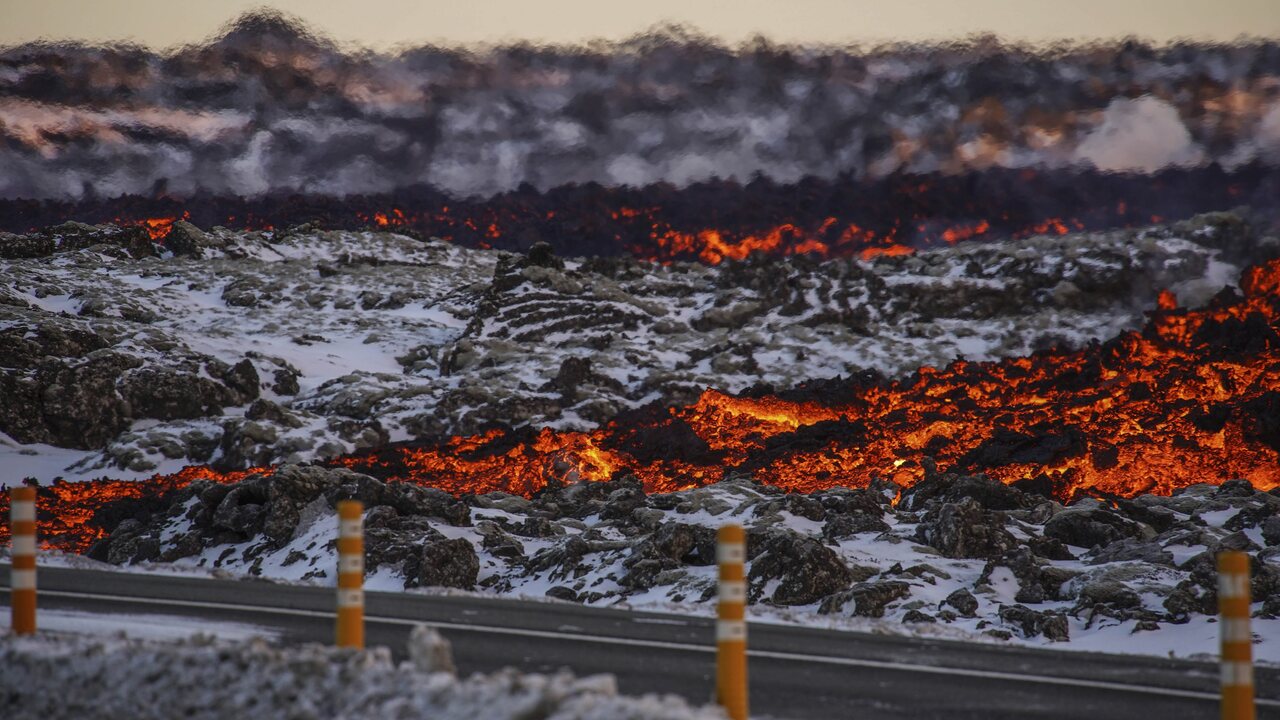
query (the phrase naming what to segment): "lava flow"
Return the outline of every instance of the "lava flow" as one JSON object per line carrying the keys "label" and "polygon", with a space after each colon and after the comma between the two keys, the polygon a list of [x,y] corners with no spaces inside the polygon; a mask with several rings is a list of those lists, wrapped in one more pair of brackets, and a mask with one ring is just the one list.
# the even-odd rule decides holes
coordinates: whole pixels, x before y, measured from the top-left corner
{"label": "lava flow", "polygon": [[944,369],[923,368],[907,381],[888,382],[872,377],[820,382],[779,394],[736,397],[708,389],[696,403],[682,408],[648,408],[617,419],[592,433],[542,431],[526,439],[500,431],[470,438],[456,438],[437,448],[393,448],[369,455],[341,458],[335,463],[392,480],[413,481],[457,493],[536,492],[554,478],[605,480],[620,474],[635,474],[650,492],[668,492],[715,482],[729,473],[749,472],[759,481],[801,493],[836,486],[864,487],[877,477],[908,486],[921,479],[930,463],[943,470],[978,473],[1067,500],[1085,493],[1131,497],[1145,493],[1165,494],[1195,483],[1244,478],[1263,490],[1280,486],[1280,260],[1248,270],[1241,283],[1243,297],[1225,291],[1205,310],[1168,309],[1167,295],[1145,329],[1076,351],[1053,351],[996,363],[956,362]]}
{"label": "lava flow", "polygon": [[[472,437],[455,437],[435,446],[397,446],[328,461],[391,481],[412,482],[460,494],[502,491],[530,496],[551,484],[635,475],[649,492],[667,492],[713,483],[730,474],[751,474],[759,481],[799,493],[836,486],[863,487],[879,477],[907,487],[921,479],[932,465],[943,471],[979,473],[1066,501],[1084,495],[1132,497],[1144,493],[1165,494],[1195,483],[1244,478],[1260,489],[1280,488],[1280,259],[1246,270],[1238,291],[1225,289],[1204,310],[1181,309],[1164,293],[1145,328],[1078,351],[1056,350],[994,363],[956,362],[943,369],[923,368],[909,379],[893,382],[871,375],[816,382],[789,391],[733,396],[708,389],[695,404],[673,408],[651,406],[626,414],[590,433],[497,429]],[[48,544],[82,552],[112,525],[111,502],[121,498],[153,498],[197,480],[233,482],[271,469],[258,468],[226,474],[198,467],[140,482],[110,481],[56,484],[41,489],[40,529]]]}
{"label": "lava flow", "polygon": [[1253,164],[1226,171],[1219,167],[1169,168],[1153,175],[996,168],[962,175],[897,175],[873,181],[809,178],[786,186],[762,179],[744,185],[730,181],[707,181],[681,189],[662,184],[637,188],[572,185],[540,191],[527,187],[486,198],[455,198],[424,186],[376,196],[197,197],[187,199],[130,196],[77,202],[0,200],[0,230],[26,232],[71,220],[142,228],[152,240],[163,241],[180,218],[206,229],[215,226],[264,231],[306,224],[327,229],[385,229],[436,237],[467,247],[525,250],[539,240],[551,243],[558,254],[569,256],[628,255],[657,262],[692,261],[714,264],[760,254],[775,257],[803,255],[819,258],[906,254],[914,249],[981,239],[997,239],[1147,225],[1241,205],[1272,208],[1280,172],[1267,165]]}

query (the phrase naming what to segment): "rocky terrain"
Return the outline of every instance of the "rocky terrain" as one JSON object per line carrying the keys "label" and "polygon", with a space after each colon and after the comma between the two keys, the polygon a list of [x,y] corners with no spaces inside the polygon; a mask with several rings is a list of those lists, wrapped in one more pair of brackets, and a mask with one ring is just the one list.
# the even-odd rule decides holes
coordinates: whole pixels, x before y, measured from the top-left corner
{"label": "rocky terrain", "polygon": [[529,498],[498,493],[461,497],[407,483],[387,483],[346,470],[284,465],[272,476],[252,477],[234,486],[200,482],[161,498],[117,501],[94,519],[115,531],[90,549],[89,557],[122,565],[217,570],[278,580],[333,584],[336,570],[334,503],[356,497],[365,503],[367,587],[386,590],[441,588],[588,603],[712,613],[715,605],[715,527],[732,521],[748,528],[748,596],[751,618],[1030,643],[1060,643],[1085,649],[1187,655],[1217,652],[1215,551],[1238,548],[1252,555],[1257,658],[1280,663],[1280,492],[1260,493],[1244,481],[1192,486],[1167,497],[1147,495],[1130,500],[1084,500],[1068,505],[981,477],[934,473],[905,491],[886,481],[863,491],[843,488],[793,495],[740,476],[708,487],[667,494],[647,494],[632,479],[553,486]]}
{"label": "rocky terrain", "polygon": [[566,671],[551,675],[525,674],[512,670],[460,679],[454,676],[448,644],[433,631],[418,627],[411,636],[408,662],[394,664],[387,647],[357,652],[314,645],[280,648],[259,640],[231,643],[201,637],[175,642],[146,642],[43,635],[37,638],[0,637],[0,661],[7,670],[0,677],[0,707],[11,720],[75,717],[90,720],[127,717],[142,720],[167,720],[176,717],[216,720],[250,717],[266,720],[316,718],[366,718],[376,720],[445,720],[545,718],[551,720],[712,720],[725,717],[721,709],[709,706],[697,708],[674,696],[622,697],[612,675],[576,677]]}
{"label": "rocky terrain", "polygon": [[0,236],[0,457],[12,473],[40,478],[139,477],[203,462],[225,470],[285,461],[306,462],[396,442],[475,432],[494,423],[586,429],[646,403],[688,403],[707,386],[731,392],[871,370],[895,377],[960,358],[984,360],[1024,354],[1051,345],[1078,345],[1138,326],[1163,288],[1192,307],[1234,280],[1241,264],[1277,241],[1256,237],[1238,216],[1222,212],[1169,226],[955,246],[906,256],[816,261],[807,259],[659,265],[622,258],[564,259],[539,244],[523,255],[468,249],[386,233],[320,231],[307,226],[279,232],[243,233],[179,223],[161,246],[140,229],[67,224],[32,234]]}

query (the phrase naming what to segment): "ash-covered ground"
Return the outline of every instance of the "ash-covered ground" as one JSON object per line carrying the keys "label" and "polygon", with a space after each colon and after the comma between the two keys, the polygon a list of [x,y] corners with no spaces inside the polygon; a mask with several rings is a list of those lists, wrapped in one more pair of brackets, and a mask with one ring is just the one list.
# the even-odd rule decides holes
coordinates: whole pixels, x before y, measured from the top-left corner
{"label": "ash-covered ground", "polygon": [[140,230],[67,224],[29,235],[0,237],[0,455],[12,473],[40,478],[139,477],[204,462],[221,469],[322,459],[390,443],[473,433],[492,423],[588,429],[636,406],[689,403],[707,387],[732,392],[765,385],[784,389],[805,380],[874,371],[896,378],[961,357],[977,361],[1017,356],[1054,345],[1076,346],[1139,326],[1162,288],[1193,307],[1233,281],[1244,261],[1273,245],[1233,214],[1214,214],[1169,226],[957,246],[902,257],[738,262],[658,265],[624,258],[560,259],[542,245],[523,255],[469,249],[385,233],[323,232],[304,228],[276,233],[207,232],[181,222],[161,247]]}

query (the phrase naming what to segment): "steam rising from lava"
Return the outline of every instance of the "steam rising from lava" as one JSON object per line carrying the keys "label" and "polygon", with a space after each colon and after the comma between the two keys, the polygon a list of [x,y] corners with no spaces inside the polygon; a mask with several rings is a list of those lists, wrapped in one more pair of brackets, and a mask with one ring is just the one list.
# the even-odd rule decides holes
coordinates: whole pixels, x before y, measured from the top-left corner
{"label": "steam rising from lava", "polygon": [[[1245,478],[1261,489],[1280,488],[1280,259],[1247,269],[1238,292],[1226,289],[1202,310],[1183,309],[1166,293],[1144,329],[1077,351],[1053,351],[993,363],[956,362],[944,369],[923,368],[912,378],[892,383],[872,375],[815,383],[779,393],[765,388],[737,397],[709,390],[692,406],[669,408],[652,406],[620,417],[591,433],[494,429],[476,436],[451,438],[435,447],[394,447],[330,462],[386,479],[422,484],[458,494],[500,491],[530,495],[552,484],[635,474],[650,492],[667,492],[714,482],[731,473],[749,473],[759,481],[798,493],[836,486],[862,487],[879,478],[910,486],[936,468],[987,475],[1065,500],[1081,495],[1122,496],[1168,492],[1196,483]],[[153,499],[195,480],[231,482],[272,470],[259,468],[223,475],[204,468],[138,482],[63,483],[41,489],[41,531],[51,544],[82,552],[116,522],[110,502],[122,498]]]}
{"label": "steam rising from lava", "polygon": [[1079,168],[1146,172],[1213,161],[1231,169],[1253,161],[1275,164],[1280,158],[1280,45],[1267,41],[1230,45],[1116,43],[1100,46],[1013,47],[983,38],[943,46],[859,48],[778,46],[762,40],[733,49],[678,28],[660,28],[622,43],[576,47],[412,48],[393,55],[345,51],[279,15],[245,15],[208,43],[159,54],[136,47],[33,43],[0,51],[0,198],[72,198],[167,193],[187,197],[202,193],[255,196],[283,192],[336,195],[388,192],[423,183],[457,197],[586,182],[636,186],[659,182],[680,186],[717,176],[746,182],[759,173],[786,184],[806,177],[872,179],[899,173],[963,173],[993,168]]}

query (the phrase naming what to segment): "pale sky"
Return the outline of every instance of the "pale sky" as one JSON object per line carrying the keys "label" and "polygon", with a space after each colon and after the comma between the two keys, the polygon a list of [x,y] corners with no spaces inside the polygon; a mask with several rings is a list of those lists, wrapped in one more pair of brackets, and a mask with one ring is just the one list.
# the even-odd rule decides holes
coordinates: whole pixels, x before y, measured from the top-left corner
{"label": "pale sky", "polygon": [[1245,35],[1280,39],[1280,0],[519,0],[277,0],[273,2],[226,0],[0,0],[0,46],[40,39],[105,41],[128,40],[159,48],[202,40],[245,11],[266,5],[297,16],[340,43],[384,49],[407,43],[467,44],[514,40],[573,44],[590,39],[621,39],[663,21],[683,22],[732,45],[759,33],[779,42],[857,42],[939,40],[988,31],[1012,40],[1090,39],[1135,36],[1160,42],[1176,38],[1223,41]]}

